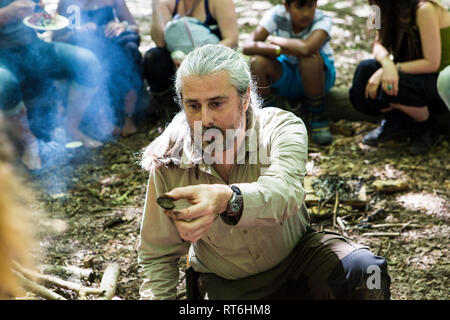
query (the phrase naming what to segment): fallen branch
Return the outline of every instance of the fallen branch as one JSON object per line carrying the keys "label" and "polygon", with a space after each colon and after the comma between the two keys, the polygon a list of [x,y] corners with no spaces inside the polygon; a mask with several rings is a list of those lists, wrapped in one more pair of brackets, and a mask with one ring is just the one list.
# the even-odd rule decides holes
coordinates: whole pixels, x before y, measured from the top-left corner
{"label": "fallen branch", "polygon": [[63,288],[72,290],[78,292],[80,296],[84,296],[88,294],[95,294],[99,295],[103,293],[102,289],[87,287],[83,285],[63,280],[54,276],[50,275],[42,274],[33,270],[28,269],[20,265],[18,262],[14,261],[12,266],[18,271],[29,278],[40,280]]}
{"label": "fallen branch", "polygon": [[118,277],[119,277],[120,269],[119,265],[117,263],[113,263],[113,264],[108,265],[103,275],[101,280],[100,287],[104,291],[104,295],[98,298],[101,300],[110,300],[114,297],[117,285]]}
{"label": "fallen branch", "polygon": [[398,232],[380,232],[378,233],[366,233],[362,234],[363,236],[372,237],[395,237],[400,236],[400,233]]}
{"label": "fallen branch", "polygon": [[413,224],[409,222],[407,223],[396,223],[378,224],[372,224],[371,223],[370,228],[393,228],[400,227],[403,229],[407,227],[416,228],[425,228],[429,226],[417,224]]}
{"label": "fallen branch", "polygon": [[63,297],[52,291],[28,279],[23,275],[19,272],[15,270],[11,270],[15,275],[18,279],[24,288],[29,290],[40,296],[49,300],[68,300]]}
{"label": "fallen branch", "polygon": [[339,193],[340,192],[336,191],[335,198],[335,200],[333,212],[333,228],[336,228],[336,219],[339,203]]}
{"label": "fallen branch", "polygon": [[37,268],[43,273],[63,273],[72,275],[79,279],[84,279],[91,280],[94,274],[93,270],[90,267],[89,269],[81,268],[74,266],[68,266],[46,265],[41,265]]}
{"label": "fallen branch", "polygon": [[343,231],[347,230],[347,229],[343,221],[344,220],[339,217],[338,218],[337,216],[336,221],[338,225],[342,230]]}

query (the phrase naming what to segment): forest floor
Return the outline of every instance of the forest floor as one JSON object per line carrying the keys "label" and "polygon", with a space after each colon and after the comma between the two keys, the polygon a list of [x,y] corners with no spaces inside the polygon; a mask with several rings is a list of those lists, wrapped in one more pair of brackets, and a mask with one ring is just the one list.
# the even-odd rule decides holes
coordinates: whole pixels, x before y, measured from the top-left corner
{"label": "forest floor", "polygon": [[[307,168],[310,180],[336,175],[343,179],[356,179],[364,185],[367,198],[362,206],[354,206],[332,199],[318,208],[316,204],[309,205],[309,211],[314,217],[314,226],[318,229],[327,229],[344,234],[359,243],[369,246],[373,252],[387,258],[392,283],[391,290],[393,299],[449,299],[450,273],[448,242],[450,233],[449,221],[450,213],[450,162],[449,134],[442,135],[439,143],[430,154],[412,157],[407,153],[407,143],[390,142],[374,148],[361,145],[362,136],[377,125],[369,122],[350,122],[342,120],[332,123],[334,143],[326,148],[310,144]],[[148,176],[139,166],[142,151],[163,130],[161,123],[151,120],[140,124],[138,133],[130,137],[111,140],[98,150],[85,151],[84,156],[62,166],[44,169],[32,182],[38,196],[35,208],[39,211],[38,230],[40,249],[38,263],[56,265],[91,266],[98,275],[84,284],[98,286],[103,272],[109,263],[116,262],[121,266],[116,295],[123,299],[138,299],[140,283],[136,250]],[[370,45],[373,34],[367,31],[368,6],[363,0],[331,1],[319,1],[320,8],[335,17],[331,43],[335,53],[337,73],[336,87],[348,88],[357,63],[370,56]],[[256,26],[264,11],[270,8],[275,1],[235,0],[242,41]],[[129,0],[128,4],[141,28],[143,52],[153,46],[149,34],[151,10],[149,1]],[[376,185],[380,181],[396,182],[397,189],[393,191],[379,190]],[[51,288],[70,299],[80,298],[73,291]],[[183,272],[178,286],[183,300]],[[390,236],[370,236],[374,233],[389,232]],[[317,211],[324,213],[319,217],[313,213]],[[46,3],[54,4],[53,0]]]}

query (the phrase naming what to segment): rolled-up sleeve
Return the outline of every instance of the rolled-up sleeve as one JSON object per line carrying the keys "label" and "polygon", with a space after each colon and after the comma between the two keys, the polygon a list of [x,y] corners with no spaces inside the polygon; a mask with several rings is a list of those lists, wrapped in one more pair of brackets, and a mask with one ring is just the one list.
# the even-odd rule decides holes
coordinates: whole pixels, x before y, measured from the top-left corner
{"label": "rolled-up sleeve", "polygon": [[141,299],[153,299],[157,300],[164,299],[176,299],[179,271],[178,266],[179,258],[187,254],[189,247],[189,242],[183,241],[180,237],[172,221],[168,217],[164,215],[163,210],[157,205],[156,198],[164,193],[169,191],[165,184],[161,170],[157,169],[151,171],[148,183],[143,217],[141,225],[140,238],[138,249],[139,274],[143,282],[140,288]]}
{"label": "rolled-up sleeve", "polygon": [[276,114],[268,122],[267,127],[262,130],[266,134],[270,134],[270,142],[268,146],[270,163],[261,173],[256,182],[235,184],[241,191],[243,195],[244,208],[240,220],[235,227],[272,226],[281,223],[291,216],[300,212],[305,196],[305,191],[302,185],[306,170],[308,144],[306,128],[301,119],[290,113],[285,112]]}

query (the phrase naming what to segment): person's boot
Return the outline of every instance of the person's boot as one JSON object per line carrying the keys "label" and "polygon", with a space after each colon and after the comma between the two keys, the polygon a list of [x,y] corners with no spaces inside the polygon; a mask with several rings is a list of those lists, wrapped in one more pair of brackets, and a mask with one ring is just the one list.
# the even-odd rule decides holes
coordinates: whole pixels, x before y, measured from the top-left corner
{"label": "person's boot", "polygon": [[431,152],[438,142],[438,134],[436,130],[433,126],[430,119],[426,120],[426,121],[419,123],[415,126],[415,134],[411,142],[409,150],[410,154],[413,155],[427,154],[427,153]]}
{"label": "person's boot", "polygon": [[326,95],[311,97],[313,96],[306,96],[304,100],[304,104],[308,111],[308,121],[311,135],[314,142],[320,145],[330,145],[333,140],[330,130],[329,126],[329,122],[325,114],[324,99]]}
{"label": "person's boot", "polygon": [[385,113],[385,119],[381,121],[380,126],[366,134],[362,139],[362,143],[367,145],[376,147],[380,143],[385,142],[391,140],[395,140],[406,137],[410,134],[410,130],[405,124],[405,117],[395,111]]}

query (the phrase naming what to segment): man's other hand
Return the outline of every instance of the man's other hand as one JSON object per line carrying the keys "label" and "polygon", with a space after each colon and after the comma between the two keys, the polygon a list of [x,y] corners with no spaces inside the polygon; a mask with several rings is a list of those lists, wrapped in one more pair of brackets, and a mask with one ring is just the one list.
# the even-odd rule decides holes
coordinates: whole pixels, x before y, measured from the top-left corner
{"label": "man's other hand", "polygon": [[208,185],[210,184],[203,184],[180,188],[176,188],[165,194],[167,196],[175,200],[184,199],[188,200],[192,205],[188,208],[177,210],[166,210],[165,214],[172,218],[181,238],[187,241],[195,242],[208,232],[212,224],[219,214],[225,211],[229,200],[232,196],[233,192],[229,186],[220,184]]}

